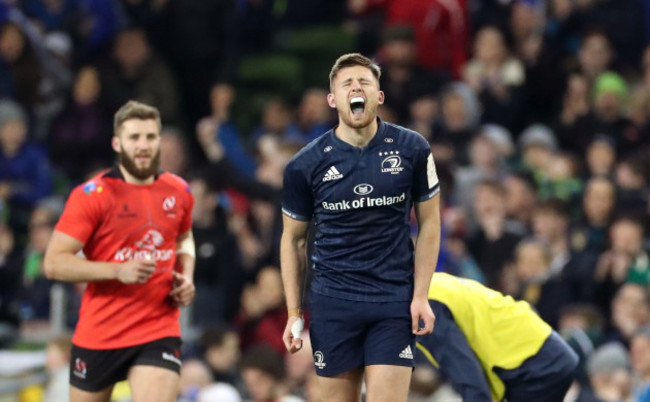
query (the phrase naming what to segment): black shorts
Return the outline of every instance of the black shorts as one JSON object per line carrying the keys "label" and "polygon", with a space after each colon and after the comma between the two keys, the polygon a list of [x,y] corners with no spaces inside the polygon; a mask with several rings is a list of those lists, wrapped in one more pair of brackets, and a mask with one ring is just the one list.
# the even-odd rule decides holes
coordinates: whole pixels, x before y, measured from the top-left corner
{"label": "black shorts", "polygon": [[181,364],[180,353],[181,339],[177,337],[168,337],[143,344],[124,348],[100,350],[83,348],[73,345],[71,352],[70,375],[70,385],[85,391],[94,392],[100,391],[118,382],[126,379],[130,368],[136,365],[145,365],[161,367],[180,373]]}

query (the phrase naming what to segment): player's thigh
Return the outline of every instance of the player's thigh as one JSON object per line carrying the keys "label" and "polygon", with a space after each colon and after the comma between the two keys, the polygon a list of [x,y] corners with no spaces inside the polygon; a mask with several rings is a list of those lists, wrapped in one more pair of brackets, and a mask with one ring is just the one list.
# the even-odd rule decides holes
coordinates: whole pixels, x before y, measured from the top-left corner
{"label": "player's thigh", "polygon": [[363,377],[363,368],[359,368],[331,377],[318,376],[318,383],[318,389],[315,401],[322,402],[358,402],[360,398],[361,388]]}
{"label": "player's thigh", "polygon": [[376,319],[366,331],[364,343],[364,358],[365,366],[376,365],[385,365],[414,367],[415,336],[412,332],[410,310],[410,302],[394,302],[390,303],[376,303],[375,311],[367,311]]}
{"label": "player's thigh", "polygon": [[167,337],[141,345],[129,371],[128,378],[134,398],[134,402],[153,401],[174,401],[178,390],[179,374],[182,363],[180,359],[180,352],[181,340],[177,337]]}
{"label": "player's thigh", "polygon": [[70,398],[70,402],[109,402],[112,393],[113,387],[112,385],[105,389],[100,391],[95,392],[85,391],[81,389],[71,386],[69,392]]}
{"label": "player's thigh", "polygon": [[130,369],[128,378],[134,402],[175,402],[178,391],[180,377],[177,372],[162,367],[143,365],[135,365]]}
{"label": "player's thigh", "polygon": [[136,347],[102,350],[87,349],[73,345],[71,351],[70,371],[71,401],[105,401],[109,397],[114,384],[125,379],[134,357],[137,352]]}
{"label": "player's thigh", "polygon": [[407,400],[410,384],[412,368],[405,366],[383,365],[371,365],[365,367],[366,399],[367,402],[399,402]]}
{"label": "player's thigh", "polygon": [[316,373],[320,376],[327,377],[336,377],[344,373],[363,368],[365,364],[364,357],[364,349],[365,335],[368,325],[364,320],[365,304],[356,302],[329,297],[312,292],[310,299],[310,338],[312,346]]}

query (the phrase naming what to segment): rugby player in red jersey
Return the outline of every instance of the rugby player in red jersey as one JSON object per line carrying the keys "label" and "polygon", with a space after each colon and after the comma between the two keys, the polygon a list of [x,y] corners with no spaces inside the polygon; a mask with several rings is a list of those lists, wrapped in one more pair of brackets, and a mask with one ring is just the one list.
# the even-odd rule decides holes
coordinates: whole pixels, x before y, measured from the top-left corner
{"label": "rugby player in red jersey", "polygon": [[87,283],[74,336],[70,372],[70,401],[109,401],[113,384],[128,378],[135,401],[174,401],[178,387],[180,364],[180,343],[179,307],[186,306],[194,299],[193,271],[195,262],[191,215],[193,198],[185,181],[173,174],[159,171],[161,116],[156,108],[130,100],[115,113],[112,147],[119,157],[117,166],[101,173],[72,191],[48,247],[44,262],[46,276],[55,280]]}

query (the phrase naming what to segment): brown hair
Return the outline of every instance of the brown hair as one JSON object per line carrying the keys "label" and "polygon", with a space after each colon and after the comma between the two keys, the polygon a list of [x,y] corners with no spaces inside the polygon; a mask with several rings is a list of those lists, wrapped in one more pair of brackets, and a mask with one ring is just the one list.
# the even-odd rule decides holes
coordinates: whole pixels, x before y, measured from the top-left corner
{"label": "brown hair", "polygon": [[134,100],[130,100],[117,111],[114,116],[114,135],[118,135],[118,131],[124,122],[131,119],[147,120],[152,119],[157,121],[159,127],[161,127],[161,122],[160,113],[157,108]]}
{"label": "brown hair", "polygon": [[360,66],[370,69],[374,76],[379,81],[381,74],[381,68],[370,59],[366,57],[359,53],[349,53],[341,56],[337,59],[332,68],[329,75],[330,87],[334,78],[338,73],[342,69],[347,67]]}

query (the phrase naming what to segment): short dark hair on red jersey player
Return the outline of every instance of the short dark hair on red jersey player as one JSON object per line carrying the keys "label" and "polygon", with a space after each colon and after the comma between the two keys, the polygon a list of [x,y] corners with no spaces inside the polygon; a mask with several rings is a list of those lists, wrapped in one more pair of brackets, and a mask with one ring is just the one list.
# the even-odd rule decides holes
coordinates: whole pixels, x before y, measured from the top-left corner
{"label": "short dark hair on red jersey player", "polygon": [[160,113],[158,109],[154,107],[134,100],[130,100],[125,104],[115,113],[114,120],[114,135],[117,135],[120,128],[125,121],[132,119],[147,120],[152,119],[157,121],[159,127],[161,127],[161,122]]}
{"label": "short dark hair on red jersey player", "polygon": [[381,74],[381,70],[379,66],[367,57],[359,53],[348,53],[350,54],[345,54],[339,57],[334,64],[330,72],[329,78],[330,82],[330,88],[334,78],[338,73],[342,69],[347,67],[360,66],[370,69],[374,76],[379,81]]}

